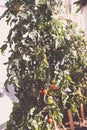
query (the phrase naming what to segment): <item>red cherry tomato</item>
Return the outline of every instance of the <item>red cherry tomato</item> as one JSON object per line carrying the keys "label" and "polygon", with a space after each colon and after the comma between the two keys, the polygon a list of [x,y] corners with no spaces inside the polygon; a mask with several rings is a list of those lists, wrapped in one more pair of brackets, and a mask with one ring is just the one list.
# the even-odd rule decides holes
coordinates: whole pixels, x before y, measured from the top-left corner
{"label": "red cherry tomato", "polygon": [[53,121],[51,117],[50,116],[47,120],[47,121],[50,125]]}
{"label": "red cherry tomato", "polygon": [[46,95],[47,94],[47,90],[45,89],[43,89],[42,92],[43,95]]}
{"label": "red cherry tomato", "polygon": [[54,92],[57,88],[57,86],[56,85],[52,85],[51,88]]}

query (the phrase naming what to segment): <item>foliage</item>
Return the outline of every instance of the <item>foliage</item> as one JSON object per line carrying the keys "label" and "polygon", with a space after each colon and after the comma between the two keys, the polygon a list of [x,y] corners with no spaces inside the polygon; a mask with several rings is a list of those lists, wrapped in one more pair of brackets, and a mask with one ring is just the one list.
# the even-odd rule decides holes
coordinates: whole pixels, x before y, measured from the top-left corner
{"label": "foliage", "polygon": [[78,8],[77,12],[81,10],[83,7],[87,5],[87,0],[78,0],[73,3],[76,4]]}
{"label": "foliage", "polygon": [[[7,75],[8,77],[4,85],[13,84],[15,88],[16,96],[18,98],[18,102],[14,104],[13,110],[10,116],[10,120],[8,121],[6,130],[53,130],[54,126],[54,121],[58,122],[61,126],[62,122],[63,114],[65,109],[69,109],[71,106],[74,113],[77,113],[77,108],[79,103],[83,101],[83,99],[79,93],[78,88],[83,86],[85,83],[85,79],[87,75],[86,73],[87,69],[87,40],[82,32],[77,33],[75,25],[69,20],[64,21],[66,22],[61,22],[60,18],[55,19],[53,16],[55,12],[61,12],[60,8],[61,2],[55,0],[55,4],[53,1],[43,0],[38,1],[32,0],[10,0],[6,3],[7,9],[2,17],[6,17],[7,24],[12,25],[7,38],[7,41],[1,48],[2,53],[9,45],[10,48],[9,52],[10,56],[7,63]],[[48,123],[48,118],[52,119],[52,123]]]}

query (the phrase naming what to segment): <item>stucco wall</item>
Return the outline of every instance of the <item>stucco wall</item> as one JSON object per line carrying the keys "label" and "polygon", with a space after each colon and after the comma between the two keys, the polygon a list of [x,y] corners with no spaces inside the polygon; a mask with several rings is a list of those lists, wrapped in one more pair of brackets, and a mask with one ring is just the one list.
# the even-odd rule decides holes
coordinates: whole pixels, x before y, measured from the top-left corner
{"label": "stucco wall", "polygon": [[[13,102],[13,101],[17,101],[14,99],[16,99],[14,95],[14,91],[13,87],[9,86],[10,93],[8,93],[5,91],[4,84],[3,86],[5,79],[6,81],[6,66],[2,64],[7,61],[9,54],[7,50],[3,56],[0,52],[0,91],[3,90],[4,95],[1,97],[0,95],[0,130],[4,130],[6,125],[7,120],[9,120],[9,116],[12,110]],[[6,38],[8,34],[9,30],[9,26],[6,25],[5,19],[2,19],[0,22],[0,48],[4,43],[5,40],[6,42]],[[5,10],[5,8],[1,6],[0,9],[0,17]],[[0,5],[4,5],[4,4],[6,0],[0,0]]]}
{"label": "stucco wall", "polygon": [[83,7],[83,11],[84,23],[84,28],[86,36],[87,36],[87,5]]}
{"label": "stucco wall", "polygon": [[[9,55],[7,50],[4,54],[3,56],[0,52],[0,84],[4,82],[6,78],[6,66],[2,64],[7,61]],[[9,31],[9,25],[8,27],[5,21],[5,19],[2,19],[0,22],[0,48],[2,44],[3,46],[4,41],[6,41],[6,38]],[[5,10],[5,8],[4,7],[0,7],[0,17]],[[0,0],[0,4],[3,5],[4,5],[5,1],[4,0]]]}

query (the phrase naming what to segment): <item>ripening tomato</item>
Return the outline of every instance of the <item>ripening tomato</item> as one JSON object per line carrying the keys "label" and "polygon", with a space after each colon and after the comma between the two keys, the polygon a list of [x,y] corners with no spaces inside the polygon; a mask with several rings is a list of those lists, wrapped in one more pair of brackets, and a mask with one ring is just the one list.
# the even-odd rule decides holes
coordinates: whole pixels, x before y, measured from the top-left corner
{"label": "ripening tomato", "polygon": [[42,92],[43,95],[46,95],[47,94],[47,90],[45,89],[43,89]]}
{"label": "ripening tomato", "polygon": [[55,94],[54,91],[50,91],[47,93],[51,96],[53,96]]}
{"label": "ripening tomato", "polygon": [[47,121],[50,125],[53,121],[51,117],[50,116],[47,120]]}
{"label": "ripening tomato", "polygon": [[56,85],[52,85],[51,88],[54,92],[57,88],[57,86]]}

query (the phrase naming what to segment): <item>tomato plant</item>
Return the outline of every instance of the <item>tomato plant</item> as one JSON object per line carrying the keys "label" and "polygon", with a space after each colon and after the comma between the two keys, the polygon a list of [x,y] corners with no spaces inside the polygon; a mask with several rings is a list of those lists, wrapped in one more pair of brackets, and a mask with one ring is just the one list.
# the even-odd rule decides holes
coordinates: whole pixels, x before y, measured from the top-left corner
{"label": "tomato plant", "polygon": [[[43,130],[53,130],[54,126],[53,121],[57,121],[61,126],[65,110],[71,107],[73,110],[74,114],[77,113],[77,107],[76,103],[82,102],[84,100],[79,100],[78,87],[82,90],[83,86],[87,86],[85,80],[87,76],[86,72],[87,68],[87,40],[85,37],[83,32],[76,32],[77,28],[76,28],[74,23],[70,20],[66,20],[63,22],[58,18],[58,14],[59,15],[63,14],[61,7],[63,7],[61,0],[56,0],[52,1],[46,0],[13,0],[9,1],[9,0],[6,3],[7,10],[4,13],[2,17],[6,17],[6,23],[12,25],[8,35],[6,43],[0,48],[2,53],[7,47],[11,48],[9,49],[10,55],[8,59],[7,66],[7,79],[5,83],[6,89],[8,84],[13,84],[15,91],[16,97],[18,98],[18,102],[14,104],[12,112],[9,120],[7,124],[6,130],[38,130],[36,129]],[[16,11],[16,7],[20,7],[25,9],[21,10],[18,8]]]}

